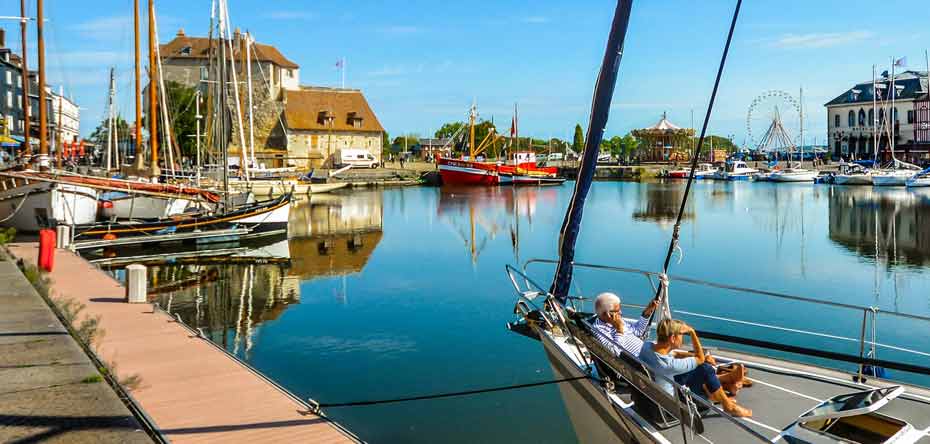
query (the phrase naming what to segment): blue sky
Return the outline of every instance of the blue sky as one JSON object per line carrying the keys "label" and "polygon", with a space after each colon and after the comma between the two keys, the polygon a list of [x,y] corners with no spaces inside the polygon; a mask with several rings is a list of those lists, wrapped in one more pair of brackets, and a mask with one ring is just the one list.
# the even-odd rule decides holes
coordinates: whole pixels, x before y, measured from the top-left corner
{"label": "blue sky", "polygon": [[[423,135],[436,130],[443,122],[463,118],[474,98],[484,119],[493,117],[501,130],[508,128],[514,101],[519,104],[521,135],[569,138],[576,122],[586,123],[594,83],[615,2],[603,0],[575,1],[514,0],[458,2],[414,1],[320,1],[316,2],[231,0],[230,17],[235,26],[250,30],[259,42],[274,45],[301,66],[301,83],[336,87],[339,76],[334,63],[343,56],[347,59],[347,87],[362,88],[382,123],[392,135],[409,132]],[[826,112],[822,105],[858,81],[870,80],[872,63],[886,70],[890,57],[908,56],[909,68],[925,70],[924,50],[930,46],[930,7],[926,1],[894,1],[893,6],[853,0],[841,1],[745,1],[710,129],[741,144],[746,135],[746,114],[751,101],[766,90],[785,90],[796,96],[803,85],[807,132],[822,143],[826,130]],[[655,123],[664,110],[679,126],[689,126],[693,109],[696,125],[700,125],[735,1],[638,0],[634,5],[624,59],[607,132],[609,137]],[[47,0],[48,48],[49,81],[63,85],[82,107],[82,133],[88,135],[104,114],[108,66],[117,66],[121,109],[131,115],[132,33],[131,0],[96,0],[92,2]],[[210,0],[162,0],[156,2],[161,42],[168,42],[182,26],[188,35],[204,35],[209,25]],[[20,49],[16,22],[7,21],[8,47]],[[16,15],[19,1],[2,0],[2,15]]]}

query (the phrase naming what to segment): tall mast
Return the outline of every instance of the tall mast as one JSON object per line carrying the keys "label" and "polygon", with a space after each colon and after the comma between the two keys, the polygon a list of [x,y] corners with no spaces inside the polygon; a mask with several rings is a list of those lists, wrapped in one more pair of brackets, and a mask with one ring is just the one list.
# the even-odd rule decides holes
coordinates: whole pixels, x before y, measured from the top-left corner
{"label": "tall mast", "polygon": [[475,130],[476,110],[476,106],[473,101],[473,104],[470,110],[469,121],[470,119],[470,129],[469,152],[469,159],[474,161],[475,151]]}
{"label": "tall mast", "polygon": [[896,64],[892,56],[891,89],[890,87],[891,97],[891,110],[889,119],[890,123],[889,127],[890,133],[889,141],[891,153],[891,157],[894,162],[892,168],[896,168],[897,164],[894,153],[895,148],[896,130],[896,123],[897,125],[895,102],[896,95],[895,78],[895,68]]}
{"label": "tall mast", "polygon": [[[245,65],[247,80],[248,104],[249,132],[249,162],[255,162],[254,137],[254,118],[252,73],[251,62],[251,56],[252,36],[248,31],[245,35],[245,55],[246,61]],[[254,168],[254,163],[252,165]]]}
{"label": "tall mast", "polygon": [[110,78],[108,100],[107,138],[106,167],[106,171],[109,172],[112,167],[113,135],[113,111],[114,79],[114,70],[111,66],[110,73]]}
{"label": "tall mast", "polygon": [[801,90],[798,96],[801,100],[801,105],[797,113],[801,115],[801,152],[801,159],[797,164],[802,168],[804,168],[804,88],[802,85]]}
{"label": "tall mast", "polygon": [[27,60],[27,22],[25,0],[21,0],[21,44],[22,48],[21,61],[21,77],[23,94],[22,103],[24,118],[24,142],[25,146],[24,151],[25,154],[31,154],[31,146],[30,137],[31,129],[29,89],[29,74]]}
{"label": "tall mast", "polygon": [[157,40],[155,33],[155,13],[154,0],[148,0],[149,40],[148,44],[149,48],[149,113],[148,117],[149,121],[151,157],[151,177],[159,177],[158,156],[158,121],[157,108],[158,102],[157,79],[157,71],[155,51],[155,47]]}
{"label": "tall mast", "polygon": [[142,151],[143,140],[142,139],[142,114],[141,93],[141,72],[140,49],[140,23],[139,0],[133,0],[134,8],[134,65],[135,87],[134,92],[135,114],[135,168],[138,174],[144,167]]}
{"label": "tall mast", "polygon": [[63,146],[61,138],[62,132],[62,116],[63,94],[63,87],[59,87],[57,117],[56,130],[55,143],[55,149],[57,168],[62,168],[62,150]]}
{"label": "tall mast", "polygon": [[43,0],[37,0],[37,12],[36,19],[37,23],[38,53],[38,81],[40,140],[40,166],[47,166],[49,150],[48,141],[48,112],[46,100],[46,92],[45,87],[46,83],[45,62],[44,27],[44,15]]}
{"label": "tall mast", "polygon": [[877,95],[876,72],[876,65],[873,64],[872,95],[872,120],[873,156],[873,168],[877,158],[878,147],[879,141],[879,128],[877,124],[879,118],[877,108]]}

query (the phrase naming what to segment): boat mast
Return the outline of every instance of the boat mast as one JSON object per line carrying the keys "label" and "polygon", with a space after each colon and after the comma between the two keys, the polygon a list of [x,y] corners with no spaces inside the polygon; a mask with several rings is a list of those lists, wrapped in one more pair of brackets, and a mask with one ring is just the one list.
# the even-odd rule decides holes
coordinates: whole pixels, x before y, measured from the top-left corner
{"label": "boat mast", "polygon": [[559,259],[551,287],[550,292],[558,302],[564,303],[568,295],[573,274],[574,248],[580,229],[585,199],[590,189],[594,174],[598,151],[606,126],[623,52],[623,47],[628,27],[632,4],[632,0],[619,0],[616,7],[592,102],[592,108],[579,170],[573,194],[560,231],[559,249]]}
{"label": "boat mast", "polygon": [[201,136],[201,124],[202,116],[200,112],[201,90],[198,86],[195,93],[195,102],[196,136],[196,183],[199,188],[201,181],[201,146],[200,142]]}
{"label": "boat mast", "polygon": [[37,23],[38,57],[38,82],[40,141],[39,165],[40,169],[47,169],[49,161],[48,157],[49,153],[48,138],[48,112],[46,100],[46,92],[45,88],[46,84],[45,59],[44,30],[44,15],[43,0],[37,0],[37,10],[36,19]]}
{"label": "boat mast", "polygon": [[108,98],[108,108],[107,131],[107,142],[106,165],[106,171],[109,172],[112,168],[113,136],[113,107],[114,85],[115,77],[114,70],[111,66],[110,73],[110,78]]}
{"label": "boat mast", "polygon": [[892,161],[893,159],[892,169],[896,168],[897,164],[894,154],[895,144],[895,129],[896,121],[895,116],[896,112],[895,105],[896,90],[895,83],[895,64],[894,57],[892,57],[891,78],[891,85],[890,89],[891,99],[891,109],[888,117],[889,123],[889,144]]}
{"label": "boat mast", "polygon": [[61,139],[62,129],[62,116],[63,94],[63,87],[60,86],[59,90],[58,101],[57,120],[56,127],[55,144],[54,142],[55,149],[57,168],[62,169],[62,152],[63,144]]}
{"label": "boat mast", "polygon": [[151,176],[157,180],[160,174],[158,163],[158,136],[157,132],[158,128],[158,119],[157,108],[158,102],[157,79],[157,65],[155,53],[155,47],[157,40],[155,33],[155,13],[154,0],[148,0],[149,40],[148,44],[149,54],[149,113],[148,117],[149,121],[151,157]]}
{"label": "boat mast", "polygon": [[800,94],[797,96],[801,99],[800,105],[798,108],[798,112],[801,116],[801,129],[800,131],[801,135],[799,136],[801,139],[801,158],[798,162],[798,166],[801,168],[804,168],[804,88],[802,85]]}
{"label": "boat mast", "polygon": [[251,64],[251,55],[252,37],[250,33],[246,31],[245,38],[245,52],[246,64],[245,62],[247,81],[248,107],[249,129],[249,157],[248,161],[252,163],[253,169],[255,165],[254,134],[254,122],[253,113],[254,115],[253,98],[252,71]]}
{"label": "boat mast", "polygon": [[21,61],[21,78],[23,93],[22,105],[24,116],[24,154],[28,155],[31,154],[31,147],[30,136],[31,130],[29,88],[29,74],[27,60],[27,25],[28,19],[26,16],[25,0],[21,0],[21,12],[20,16],[21,24],[21,44],[22,48]]}
{"label": "boat mast", "polygon": [[134,92],[135,114],[135,166],[136,174],[141,174],[144,167],[142,148],[143,144],[142,135],[142,117],[141,90],[141,73],[140,50],[140,23],[139,0],[133,0],[134,22],[134,56],[135,88]]}
{"label": "boat mast", "polygon": [[474,102],[470,110],[469,118],[470,120],[470,129],[469,152],[469,160],[474,161],[475,159],[475,130],[476,110],[476,106]]}
{"label": "boat mast", "polygon": [[878,122],[877,97],[876,69],[876,65],[873,64],[872,95],[872,107],[873,117],[872,121],[873,145],[873,169],[877,159],[878,147],[880,138]]}

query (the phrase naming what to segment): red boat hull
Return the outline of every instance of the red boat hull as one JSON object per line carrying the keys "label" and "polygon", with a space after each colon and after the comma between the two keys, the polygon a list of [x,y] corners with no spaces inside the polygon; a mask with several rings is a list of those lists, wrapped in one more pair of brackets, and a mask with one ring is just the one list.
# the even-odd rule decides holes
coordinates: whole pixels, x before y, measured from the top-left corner
{"label": "red boat hull", "polygon": [[439,173],[444,185],[498,185],[500,182],[497,169],[497,165],[487,163],[440,158],[438,162]]}

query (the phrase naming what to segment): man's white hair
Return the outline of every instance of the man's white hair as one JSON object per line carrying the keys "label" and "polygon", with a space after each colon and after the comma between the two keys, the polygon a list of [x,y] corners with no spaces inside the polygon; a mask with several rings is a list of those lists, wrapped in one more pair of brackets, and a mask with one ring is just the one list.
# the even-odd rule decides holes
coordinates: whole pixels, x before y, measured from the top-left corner
{"label": "man's white hair", "polygon": [[620,304],[621,302],[620,298],[616,294],[609,292],[605,292],[600,294],[596,297],[594,306],[596,315],[600,315],[609,311],[613,308],[614,304]]}

